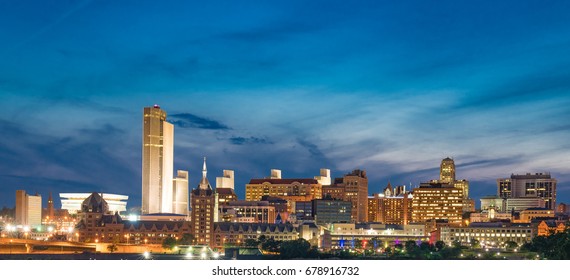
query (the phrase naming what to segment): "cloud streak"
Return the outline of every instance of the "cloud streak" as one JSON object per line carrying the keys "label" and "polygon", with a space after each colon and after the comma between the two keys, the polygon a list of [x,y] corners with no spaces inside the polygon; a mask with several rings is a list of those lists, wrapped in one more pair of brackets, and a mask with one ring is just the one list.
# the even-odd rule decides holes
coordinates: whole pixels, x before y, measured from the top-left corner
{"label": "cloud streak", "polygon": [[202,117],[189,113],[181,113],[169,115],[170,122],[179,127],[184,128],[195,128],[213,130],[229,130],[229,127],[217,121],[208,118]]}

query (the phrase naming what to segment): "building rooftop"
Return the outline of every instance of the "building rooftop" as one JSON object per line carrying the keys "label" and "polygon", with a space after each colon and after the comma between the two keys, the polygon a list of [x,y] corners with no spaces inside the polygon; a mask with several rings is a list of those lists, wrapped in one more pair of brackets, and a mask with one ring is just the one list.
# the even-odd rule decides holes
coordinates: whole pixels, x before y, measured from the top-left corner
{"label": "building rooftop", "polygon": [[251,179],[249,183],[250,184],[262,184],[268,182],[266,183],[275,184],[291,184],[297,182],[303,184],[318,184],[318,181],[315,179],[306,178],[304,179],[295,178],[293,179]]}
{"label": "building rooftop", "polygon": [[511,177],[511,179],[551,179],[551,177],[550,173],[533,173],[535,174],[529,173],[527,173],[523,175],[516,174],[512,174]]}

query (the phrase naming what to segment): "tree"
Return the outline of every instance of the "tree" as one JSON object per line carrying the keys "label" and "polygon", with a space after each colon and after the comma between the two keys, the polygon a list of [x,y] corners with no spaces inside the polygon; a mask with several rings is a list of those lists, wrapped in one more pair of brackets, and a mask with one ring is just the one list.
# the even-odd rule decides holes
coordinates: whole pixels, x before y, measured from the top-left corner
{"label": "tree", "polygon": [[416,242],[411,240],[405,242],[405,248],[408,253],[410,253],[416,250],[417,248]]}
{"label": "tree", "polygon": [[309,250],[311,247],[309,242],[304,239],[300,238],[300,239],[289,241],[282,242],[279,251],[282,259],[290,259],[307,257]]}
{"label": "tree", "polygon": [[441,251],[445,246],[446,248],[445,242],[441,241],[437,241],[435,244],[435,246],[437,250],[437,251]]}
{"label": "tree", "polygon": [[470,244],[472,248],[480,248],[480,242],[476,239],[471,239]]}
{"label": "tree", "polygon": [[244,242],[244,246],[249,247],[256,247],[261,243],[257,240],[253,239],[246,239]]}
{"label": "tree", "polygon": [[173,250],[173,249],[177,244],[177,240],[175,238],[171,237],[168,237],[164,239],[162,243],[162,248],[164,249]]}
{"label": "tree", "polygon": [[182,238],[178,241],[178,245],[190,245],[194,244],[195,240],[194,235],[192,234],[187,233],[183,234]]}
{"label": "tree", "polygon": [[505,244],[505,248],[508,250],[513,250],[517,248],[518,247],[518,243],[517,243],[513,241],[507,241]]}
{"label": "tree", "polygon": [[114,242],[113,244],[109,244],[107,247],[107,250],[111,252],[112,253],[116,251],[117,251],[118,248],[116,244]]}
{"label": "tree", "polygon": [[282,242],[278,241],[277,241],[272,238],[268,238],[263,244],[262,242],[262,250],[268,251],[271,252],[279,252],[280,243]]}

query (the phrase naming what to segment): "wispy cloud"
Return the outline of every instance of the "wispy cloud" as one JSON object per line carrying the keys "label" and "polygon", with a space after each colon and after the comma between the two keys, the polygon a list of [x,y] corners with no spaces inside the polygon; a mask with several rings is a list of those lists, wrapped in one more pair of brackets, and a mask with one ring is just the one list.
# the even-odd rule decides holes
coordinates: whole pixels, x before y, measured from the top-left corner
{"label": "wispy cloud", "polygon": [[254,144],[273,144],[273,142],[269,140],[264,138],[260,138],[251,136],[252,137],[232,137],[229,139],[231,143],[235,145]]}
{"label": "wispy cloud", "polygon": [[181,113],[169,115],[169,119],[171,123],[182,128],[195,128],[213,130],[229,130],[229,127],[219,122],[218,121],[188,113]]}

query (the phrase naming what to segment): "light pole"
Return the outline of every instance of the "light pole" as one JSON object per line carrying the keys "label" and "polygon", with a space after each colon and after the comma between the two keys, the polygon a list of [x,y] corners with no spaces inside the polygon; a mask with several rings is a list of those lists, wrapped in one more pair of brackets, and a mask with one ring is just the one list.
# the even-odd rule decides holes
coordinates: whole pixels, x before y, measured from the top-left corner
{"label": "light pole", "polygon": [[10,256],[12,253],[12,245],[13,241],[11,238],[10,243]]}

